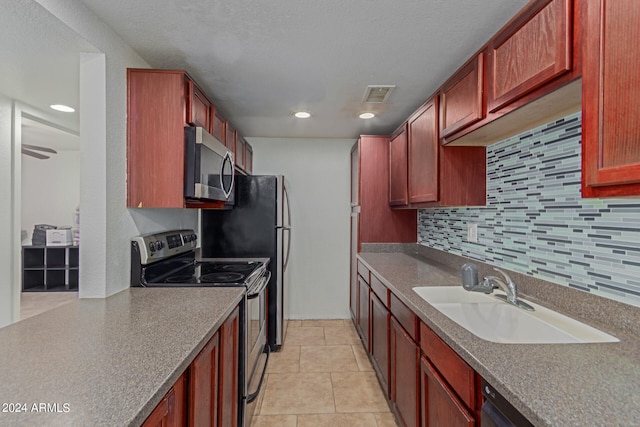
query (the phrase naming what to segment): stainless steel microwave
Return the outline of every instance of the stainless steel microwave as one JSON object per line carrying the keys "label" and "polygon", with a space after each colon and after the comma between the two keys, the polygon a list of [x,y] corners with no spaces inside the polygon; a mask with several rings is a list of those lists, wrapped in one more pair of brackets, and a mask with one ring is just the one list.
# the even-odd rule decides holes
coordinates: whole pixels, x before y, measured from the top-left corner
{"label": "stainless steel microwave", "polygon": [[234,164],[233,153],[218,140],[201,127],[186,126],[185,131],[185,198],[206,201],[225,201],[227,206],[233,204],[234,194]]}

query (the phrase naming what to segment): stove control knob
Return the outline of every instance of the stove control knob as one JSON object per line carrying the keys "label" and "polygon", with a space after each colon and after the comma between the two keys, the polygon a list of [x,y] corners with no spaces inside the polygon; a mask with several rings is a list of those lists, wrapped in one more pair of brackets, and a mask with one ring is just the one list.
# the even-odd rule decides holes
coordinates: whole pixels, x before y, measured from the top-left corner
{"label": "stove control knob", "polygon": [[192,234],[191,237],[192,241],[196,241],[197,240],[197,236],[196,234]]}
{"label": "stove control knob", "polygon": [[156,248],[156,243],[154,242],[150,242],[149,244],[149,248],[151,252],[155,252]]}
{"label": "stove control knob", "polygon": [[164,248],[164,242],[158,241],[156,244],[157,251],[158,250],[160,250]]}
{"label": "stove control knob", "polygon": [[184,235],[184,241],[186,242],[190,242],[191,240],[191,236],[189,235]]}

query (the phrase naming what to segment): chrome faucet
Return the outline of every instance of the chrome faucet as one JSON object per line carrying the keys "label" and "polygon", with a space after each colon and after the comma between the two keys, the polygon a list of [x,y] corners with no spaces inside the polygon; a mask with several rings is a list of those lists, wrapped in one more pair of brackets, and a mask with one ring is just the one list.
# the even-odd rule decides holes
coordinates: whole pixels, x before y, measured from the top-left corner
{"label": "chrome faucet", "polygon": [[518,299],[517,288],[515,283],[506,272],[498,268],[493,268],[503,276],[503,278],[495,276],[485,276],[482,281],[478,283],[477,268],[474,264],[467,263],[462,266],[462,276],[463,286],[467,291],[482,292],[488,294],[492,293],[494,289],[500,288],[507,295],[496,295],[496,297],[504,300],[508,303],[530,311],[534,311],[533,307],[525,302]]}

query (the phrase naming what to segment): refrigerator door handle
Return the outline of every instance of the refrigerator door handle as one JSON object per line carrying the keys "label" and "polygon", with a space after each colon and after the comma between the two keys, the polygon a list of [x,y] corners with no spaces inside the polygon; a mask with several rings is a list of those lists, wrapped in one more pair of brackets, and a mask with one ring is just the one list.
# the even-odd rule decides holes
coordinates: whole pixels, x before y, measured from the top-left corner
{"label": "refrigerator door handle", "polygon": [[291,227],[285,227],[287,228],[282,228],[288,231],[288,237],[287,235],[288,240],[287,244],[285,262],[284,260],[283,269],[285,271],[288,265],[290,252],[291,240]]}

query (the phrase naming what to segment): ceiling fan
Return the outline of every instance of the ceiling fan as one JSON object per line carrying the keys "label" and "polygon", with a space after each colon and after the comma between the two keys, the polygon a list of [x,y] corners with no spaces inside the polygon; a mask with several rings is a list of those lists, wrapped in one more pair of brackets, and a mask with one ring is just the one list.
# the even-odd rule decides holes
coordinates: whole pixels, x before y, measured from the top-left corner
{"label": "ceiling fan", "polygon": [[57,154],[57,151],[50,148],[34,145],[22,144],[21,149],[21,153],[38,159],[46,159],[50,158],[50,156],[37,152],[39,151],[52,154]]}

